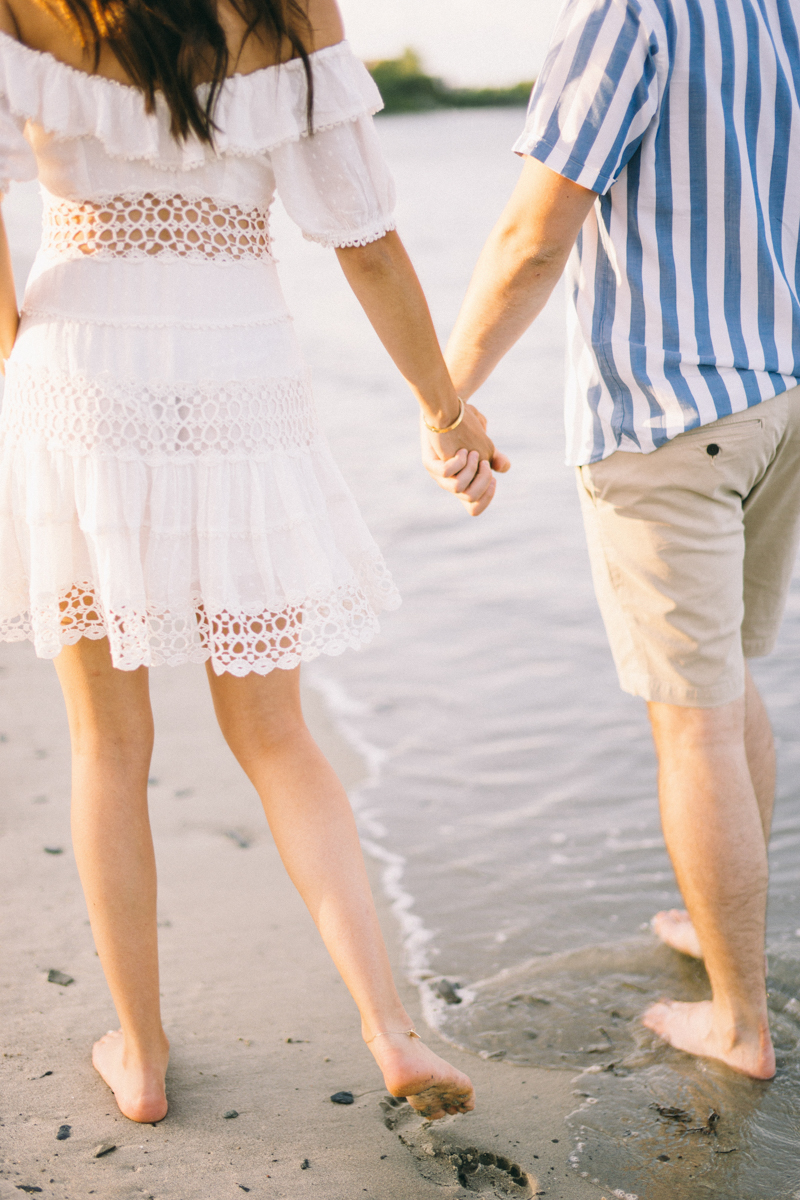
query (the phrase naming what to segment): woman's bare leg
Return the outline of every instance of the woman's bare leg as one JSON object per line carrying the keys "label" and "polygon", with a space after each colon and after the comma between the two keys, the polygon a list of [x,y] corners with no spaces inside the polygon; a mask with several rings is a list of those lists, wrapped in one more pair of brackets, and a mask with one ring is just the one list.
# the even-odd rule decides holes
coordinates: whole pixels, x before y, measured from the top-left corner
{"label": "woman's bare leg", "polygon": [[125,672],[113,669],[107,640],[83,640],[62,650],[55,662],[66,703],[72,746],[72,831],[74,848],[96,946],[122,1028],[95,1043],[92,1063],[112,1090],[122,1113],[134,1121],[162,1120],[168,1110],[164,1086],[169,1046],[161,1025],[156,918],[156,873],[147,802],[147,782],[153,742],[153,727],[146,668]]}
{"label": "woman's bare leg", "polygon": [[411,1023],[396,990],[370,890],[351,807],[340,782],[311,737],[300,709],[299,668],[292,671],[275,670],[267,676],[216,676],[209,665],[208,674],[217,717],[228,744],[258,792],[279,852],[290,876],[306,904],[343,979],[359,1008],[365,1040],[383,1032],[369,1047],[383,1073],[389,1092],[405,1097],[428,1119],[473,1108],[472,1089],[469,1079],[432,1052],[419,1040],[394,1035],[411,1029]]}

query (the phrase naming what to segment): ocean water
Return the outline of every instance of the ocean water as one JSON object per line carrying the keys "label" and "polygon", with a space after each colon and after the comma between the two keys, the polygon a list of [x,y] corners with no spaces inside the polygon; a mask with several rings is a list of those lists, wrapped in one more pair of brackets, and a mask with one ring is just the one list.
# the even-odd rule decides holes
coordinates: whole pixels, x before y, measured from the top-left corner
{"label": "ocean water", "polygon": [[[646,927],[653,911],[680,903],[658,822],[654,757],[642,702],[620,693],[592,591],[573,474],[563,463],[564,296],[561,291],[474,401],[487,412],[495,441],[514,461],[489,511],[475,521],[430,481],[420,466],[415,406],[344,282],[333,254],[303,241],[280,210],[273,225],[284,286],[315,380],[318,403],[334,449],[405,598],[402,609],[385,617],[381,634],[366,651],[311,663],[306,675],[327,697],[344,734],[367,758],[370,776],[353,796],[366,848],[380,860],[406,944],[408,971],[421,987],[427,1018],[451,1041],[483,1056],[571,1071],[576,1081],[573,1166],[621,1198],[758,1200],[800,1197],[797,1127],[800,1114],[800,883],[796,864],[800,839],[800,730],[800,578],[794,583],[778,652],[755,668],[779,738],[779,791],[773,840],[769,923],[770,991],[780,1068],[773,1084],[757,1085],[663,1047],[637,1023],[648,1001],[664,994],[691,999],[709,994],[704,969],[659,945]],[[519,163],[509,150],[524,118],[521,110],[484,110],[379,119],[380,135],[398,183],[398,227],[417,267],[443,338],[454,320],[476,256],[518,175]],[[4,204],[20,277],[36,246],[38,206],[34,188],[16,188]]]}

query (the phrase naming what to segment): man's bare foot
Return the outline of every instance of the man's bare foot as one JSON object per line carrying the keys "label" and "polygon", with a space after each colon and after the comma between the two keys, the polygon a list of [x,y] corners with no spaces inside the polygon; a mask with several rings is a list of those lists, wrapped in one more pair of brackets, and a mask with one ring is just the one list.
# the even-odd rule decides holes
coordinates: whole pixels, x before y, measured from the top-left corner
{"label": "man's bare foot", "polygon": [[413,1108],[428,1120],[436,1120],[446,1115],[471,1111],[474,1107],[474,1092],[470,1079],[437,1055],[420,1040],[401,1033],[382,1036],[373,1041],[369,1047],[382,1072],[387,1090],[394,1096],[407,1098]]}
{"label": "man's bare foot", "polygon": [[123,1115],[136,1122],[154,1122],[162,1120],[166,1115],[168,1106],[165,1091],[165,1077],[169,1051],[169,1044],[165,1036],[163,1050],[157,1057],[157,1061],[143,1062],[126,1053],[123,1032],[111,1031],[94,1044],[92,1054],[93,1065],[114,1094],[118,1106]]}
{"label": "man's bare foot", "polygon": [[704,957],[696,931],[689,915],[685,910],[674,909],[657,913],[651,920],[651,927],[658,938],[667,945],[680,952],[700,960]]}
{"label": "man's bare foot", "polygon": [[717,1018],[711,1001],[691,1003],[665,1001],[651,1006],[642,1017],[643,1024],[675,1048],[697,1056],[718,1059],[734,1069],[756,1079],[771,1079],[776,1071],[775,1056],[767,1026],[749,1036],[737,1035],[736,1031],[727,1027]]}

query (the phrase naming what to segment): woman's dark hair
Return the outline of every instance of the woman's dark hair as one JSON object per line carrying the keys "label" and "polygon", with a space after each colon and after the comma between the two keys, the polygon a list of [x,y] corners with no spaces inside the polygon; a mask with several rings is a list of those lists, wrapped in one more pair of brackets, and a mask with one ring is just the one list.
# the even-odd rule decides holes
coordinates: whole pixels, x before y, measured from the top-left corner
{"label": "woman's dark hair", "polygon": [[[213,143],[215,105],[228,72],[231,58],[224,31],[217,17],[215,0],[62,0],[78,27],[84,44],[95,50],[95,69],[99,63],[101,42],[108,44],[137,87],[144,93],[147,111],[154,112],[156,92],[161,91],[170,110],[172,135],[183,140],[193,133],[203,142]],[[313,80],[307,45],[312,38],[309,19],[298,0],[228,0],[246,24],[245,41],[252,33],[273,42],[278,51],[288,41],[294,56],[302,60],[307,82],[307,128],[312,132]],[[209,82],[208,92],[201,95],[196,90],[199,74]]]}

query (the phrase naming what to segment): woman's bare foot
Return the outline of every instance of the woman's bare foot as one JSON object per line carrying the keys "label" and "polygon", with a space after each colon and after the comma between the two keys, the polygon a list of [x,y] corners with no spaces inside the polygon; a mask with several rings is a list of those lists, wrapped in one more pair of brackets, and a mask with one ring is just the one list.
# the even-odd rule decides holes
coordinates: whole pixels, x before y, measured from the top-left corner
{"label": "woman's bare foot", "polygon": [[165,1091],[165,1077],[169,1052],[169,1044],[165,1036],[162,1052],[156,1056],[156,1061],[139,1061],[126,1052],[123,1031],[111,1031],[94,1044],[92,1054],[93,1065],[114,1094],[118,1106],[123,1115],[136,1122],[154,1122],[162,1120],[166,1115],[168,1106]]}
{"label": "woman's bare foot", "polygon": [[756,1079],[768,1080],[774,1076],[776,1067],[774,1051],[767,1026],[748,1036],[738,1034],[717,1018],[711,1001],[691,1003],[666,1001],[651,1006],[643,1016],[643,1024],[675,1048],[697,1056],[718,1059],[734,1069]]}
{"label": "woman's bare foot", "polygon": [[428,1120],[436,1120],[446,1115],[471,1111],[474,1107],[474,1090],[468,1077],[438,1056],[418,1038],[412,1038],[402,1033],[393,1033],[375,1038],[369,1047],[383,1075],[386,1088],[393,1096],[406,1098],[414,1109]]}
{"label": "woman's bare foot", "polygon": [[651,920],[651,927],[658,938],[667,945],[680,952],[698,959],[703,959],[703,954],[697,934],[687,911],[674,909],[657,913]]}

